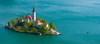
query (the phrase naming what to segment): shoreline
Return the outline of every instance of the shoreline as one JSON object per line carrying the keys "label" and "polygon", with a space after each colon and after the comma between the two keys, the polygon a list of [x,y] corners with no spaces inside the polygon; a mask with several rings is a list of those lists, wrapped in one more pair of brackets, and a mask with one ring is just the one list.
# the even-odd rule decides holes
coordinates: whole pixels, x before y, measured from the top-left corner
{"label": "shoreline", "polygon": [[[10,28],[9,29],[7,25],[5,25],[3,26],[2,27],[8,30],[12,30],[12,31],[21,33],[30,34],[36,35],[40,35],[40,33],[35,33],[22,31],[15,31],[14,29]],[[41,34],[44,35],[58,35],[56,34]],[[61,33],[61,35],[62,35],[62,34]]]}

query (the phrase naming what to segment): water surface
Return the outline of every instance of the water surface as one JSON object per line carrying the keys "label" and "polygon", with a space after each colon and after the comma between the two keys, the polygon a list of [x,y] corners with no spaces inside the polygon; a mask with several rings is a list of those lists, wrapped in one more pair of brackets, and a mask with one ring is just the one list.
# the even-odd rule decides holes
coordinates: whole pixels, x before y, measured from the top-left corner
{"label": "water surface", "polygon": [[[100,0],[0,0],[0,44],[100,44]],[[33,6],[34,4],[36,9],[37,15],[37,16],[41,16],[49,22],[53,22],[55,25],[63,35],[44,35],[42,36],[30,34],[26,34],[22,33],[14,32],[13,31],[2,28],[2,26],[7,24],[7,22],[11,20],[13,18],[19,17],[24,14],[27,15],[28,13],[32,13]],[[85,34],[88,32],[89,32],[89,34]]]}

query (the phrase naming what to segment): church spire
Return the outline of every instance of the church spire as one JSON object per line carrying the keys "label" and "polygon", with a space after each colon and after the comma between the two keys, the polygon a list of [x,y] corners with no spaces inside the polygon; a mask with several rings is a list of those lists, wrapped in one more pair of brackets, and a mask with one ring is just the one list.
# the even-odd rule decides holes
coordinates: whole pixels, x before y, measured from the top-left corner
{"label": "church spire", "polygon": [[34,6],[33,7],[32,16],[32,20],[35,21],[36,19],[36,14]]}
{"label": "church spire", "polygon": [[35,7],[33,5],[33,12],[35,12]]}

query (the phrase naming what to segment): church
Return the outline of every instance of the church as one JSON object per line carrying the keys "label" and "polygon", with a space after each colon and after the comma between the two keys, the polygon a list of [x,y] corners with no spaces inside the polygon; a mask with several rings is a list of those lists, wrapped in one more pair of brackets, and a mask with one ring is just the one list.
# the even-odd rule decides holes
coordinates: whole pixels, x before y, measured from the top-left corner
{"label": "church", "polygon": [[42,23],[41,21],[37,20],[36,19],[36,15],[35,8],[33,6],[32,16],[31,18],[30,12],[25,18],[25,23],[26,21],[31,22],[35,22],[35,26],[38,27],[40,26],[38,25],[42,26],[40,25],[46,25],[46,27],[48,27],[48,23]]}
{"label": "church", "polygon": [[29,21],[33,22],[31,21],[36,21],[36,15],[35,8],[33,6],[32,16],[31,18],[30,12],[25,18],[25,22],[28,21],[29,23]]}

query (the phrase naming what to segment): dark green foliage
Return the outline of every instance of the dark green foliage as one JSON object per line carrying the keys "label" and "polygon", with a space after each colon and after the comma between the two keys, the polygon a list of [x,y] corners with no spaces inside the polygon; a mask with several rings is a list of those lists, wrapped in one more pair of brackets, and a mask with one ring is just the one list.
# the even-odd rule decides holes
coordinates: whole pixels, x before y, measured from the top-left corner
{"label": "dark green foliage", "polygon": [[16,31],[18,30],[14,27],[11,28],[15,31]]}
{"label": "dark green foliage", "polygon": [[46,29],[45,31],[45,25],[41,25],[43,26],[40,26],[40,31],[41,33],[45,33]]}
{"label": "dark green foliage", "polygon": [[21,30],[21,28],[22,27],[18,26],[18,30]]}
{"label": "dark green foliage", "polygon": [[25,19],[25,15],[23,14],[20,18],[21,20],[24,19]]}
{"label": "dark green foliage", "polygon": [[48,23],[46,20],[42,19],[39,20],[44,23]]}
{"label": "dark green foliage", "polygon": [[18,24],[19,27],[21,22],[20,21],[20,19],[17,24]]}
{"label": "dark green foliage", "polygon": [[11,19],[11,23],[13,26],[15,22],[14,19],[15,18]]}
{"label": "dark green foliage", "polygon": [[8,22],[8,27],[10,27],[10,22]]}
{"label": "dark green foliage", "polygon": [[28,26],[24,26],[23,29],[25,31],[29,30],[28,29]]}
{"label": "dark green foliage", "polygon": [[31,22],[26,21],[25,25],[28,26],[32,25],[31,24]]}
{"label": "dark green foliage", "polygon": [[[20,18],[18,17],[16,18],[16,20],[13,19],[11,19],[11,24],[10,24],[10,22],[8,22],[8,26],[6,26],[8,29],[11,29],[18,32],[26,32],[27,33],[39,34],[39,33],[46,34],[46,35],[49,35],[53,33],[49,29],[52,28],[56,30],[56,28],[55,25],[51,22],[51,23],[49,23],[50,28],[49,27],[48,28],[46,28],[46,25],[43,25],[41,26],[41,25],[39,25],[39,28],[35,26],[35,22],[31,22],[30,21],[28,22],[28,20],[25,22],[25,24],[21,20],[23,19],[24,20],[25,19],[25,15],[22,15]],[[37,20],[41,21],[42,23],[48,23],[45,19],[40,19],[40,16],[36,18]],[[13,24],[11,25],[11,24]]]}
{"label": "dark green foliage", "polygon": [[51,22],[52,23],[49,23],[50,28],[53,28],[55,31],[56,29],[55,25]]}
{"label": "dark green foliage", "polygon": [[30,29],[32,30],[32,33],[37,33],[38,30],[35,28]]}
{"label": "dark green foliage", "polygon": [[41,18],[40,17],[39,15],[37,18],[36,16],[36,19],[44,23],[48,23],[45,19]]}
{"label": "dark green foliage", "polygon": [[25,19],[25,15],[23,13],[22,18]]}
{"label": "dark green foliage", "polygon": [[49,30],[46,30],[45,33],[46,34],[48,35],[49,33],[49,35],[53,33]]}
{"label": "dark green foliage", "polygon": [[30,26],[28,27],[34,28],[35,26],[35,22],[32,22]]}
{"label": "dark green foliage", "polygon": [[20,19],[23,19],[23,16],[21,16]]}

